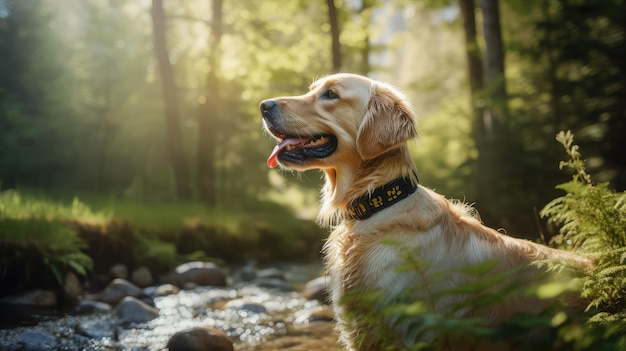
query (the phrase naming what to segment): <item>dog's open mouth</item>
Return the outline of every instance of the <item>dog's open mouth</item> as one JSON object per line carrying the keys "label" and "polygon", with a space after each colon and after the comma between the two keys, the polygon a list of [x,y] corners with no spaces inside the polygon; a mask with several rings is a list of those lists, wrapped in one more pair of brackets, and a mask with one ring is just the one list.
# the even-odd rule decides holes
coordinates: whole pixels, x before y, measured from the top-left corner
{"label": "dog's open mouth", "polygon": [[273,168],[277,166],[279,160],[286,163],[291,163],[302,164],[311,158],[323,158],[329,156],[336,150],[337,144],[337,139],[334,135],[328,134],[323,134],[305,138],[299,137],[287,137],[279,138],[279,142],[275,147],[267,161],[268,167]]}

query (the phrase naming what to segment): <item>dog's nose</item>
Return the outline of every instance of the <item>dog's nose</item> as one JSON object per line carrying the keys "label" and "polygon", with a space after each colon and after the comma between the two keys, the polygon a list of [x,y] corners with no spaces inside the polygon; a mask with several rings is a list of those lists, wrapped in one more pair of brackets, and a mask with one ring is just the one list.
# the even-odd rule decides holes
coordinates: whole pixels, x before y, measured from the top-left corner
{"label": "dog's nose", "polygon": [[277,104],[275,101],[271,100],[265,100],[261,102],[259,107],[263,116],[267,116],[269,113]]}

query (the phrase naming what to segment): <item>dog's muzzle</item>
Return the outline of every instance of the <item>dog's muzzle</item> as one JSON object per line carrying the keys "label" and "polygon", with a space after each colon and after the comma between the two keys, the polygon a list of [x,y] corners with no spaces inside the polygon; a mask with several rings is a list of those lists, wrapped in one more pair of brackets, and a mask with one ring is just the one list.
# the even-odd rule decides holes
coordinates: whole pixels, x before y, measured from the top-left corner
{"label": "dog's muzzle", "polygon": [[308,160],[313,158],[318,159],[324,158],[330,156],[337,149],[337,138],[331,134],[316,134],[300,133],[296,131],[290,131],[285,125],[285,120],[280,107],[279,103],[273,100],[265,100],[261,102],[259,107],[264,121],[265,128],[277,139],[278,143],[270,155],[267,161],[268,167],[272,168],[276,167],[279,161],[283,164],[291,164],[302,165],[306,164]]}

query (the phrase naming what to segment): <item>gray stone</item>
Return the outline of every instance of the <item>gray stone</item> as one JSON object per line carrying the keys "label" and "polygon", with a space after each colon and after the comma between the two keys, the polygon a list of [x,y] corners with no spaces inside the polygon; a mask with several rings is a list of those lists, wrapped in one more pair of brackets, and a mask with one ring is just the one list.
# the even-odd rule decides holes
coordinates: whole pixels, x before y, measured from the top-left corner
{"label": "gray stone", "polygon": [[76,308],[77,312],[110,312],[112,309],[111,305],[103,302],[89,299],[85,299],[77,301]]}
{"label": "gray stone", "polygon": [[141,287],[145,287],[148,286],[153,283],[153,277],[151,272],[147,267],[143,266],[134,270],[131,275],[131,281],[137,285]]}
{"label": "gray stone", "polygon": [[267,268],[265,269],[259,270],[257,273],[257,279],[277,279],[285,281],[285,277],[284,272],[277,268]]}
{"label": "gray stone", "polygon": [[254,280],[257,276],[256,267],[255,269],[256,262],[252,261],[250,262],[249,262],[244,266],[237,270],[236,274],[235,274],[239,281],[246,282],[248,282]]}
{"label": "gray stone", "polygon": [[135,297],[140,297],[144,295],[143,290],[138,287],[132,283],[126,280],[122,279],[114,279],[103,291],[96,295],[98,300],[107,303],[111,305],[115,305],[124,298],[128,296]]}
{"label": "gray stone", "polygon": [[145,323],[159,316],[159,310],[136,298],[128,296],[126,297],[115,307],[114,312],[119,319],[125,322],[136,323],[136,324]]}
{"label": "gray stone", "polygon": [[115,328],[112,323],[104,320],[96,319],[90,319],[88,320],[83,320],[79,322],[76,328],[76,332],[81,335],[96,339],[108,338],[115,339],[116,337],[116,333]]}

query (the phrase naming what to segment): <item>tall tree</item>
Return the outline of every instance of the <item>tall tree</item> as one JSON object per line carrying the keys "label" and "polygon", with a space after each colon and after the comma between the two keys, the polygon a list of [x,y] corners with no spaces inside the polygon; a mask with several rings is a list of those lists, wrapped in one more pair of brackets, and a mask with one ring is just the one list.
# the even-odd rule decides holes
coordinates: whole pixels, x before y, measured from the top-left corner
{"label": "tall tree", "polygon": [[[504,125],[507,119],[507,96],[505,78],[504,52],[502,38],[498,0],[479,0],[482,14],[484,43],[485,43],[482,65],[476,37],[475,5],[473,0],[459,0],[464,29],[473,111],[472,133],[478,153],[474,177],[477,191],[476,205],[487,224],[499,226],[511,226],[511,221],[503,211],[509,198],[514,198],[516,189],[511,189],[507,175],[511,172],[510,163],[503,164],[506,152],[502,149],[512,148],[515,142],[507,138]],[[508,198],[503,197],[506,192]]]}
{"label": "tall tree", "polygon": [[[531,55],[534,67],[538,67],[537,91],[541,91],[543,87],[549,86],[550,108],[555,130],[573,129],[577,134],[577,140],[584,151],[592,157],[603,161],[588,165],[594,175],[598,173],[603,181],[611,181],[617,189],[626,189],[626,163],[622,153],[626,146],[626,89],[626,12],[623,0],[590,0],[572,1],[560,0],[558,1],[544,1],[542,12],[543,18],[535,23],[539,40],[536,46],[522,53]],[[541,64],[541,59],[549,61],[547,67]],[[602,170],[593,169],[595,165],[601,166]]]}
{"label": "tall tree", "polygon": [[340,72],[342,67],[341,48],[340,40],[339,39],[340,35],[340,31],[338,17],[338,10],[335,3],[335,0],[327,0],[328,13],[329,17],[330,29],[332,41],[332,52],[333,72]]}
{"label": "tall tree", "polygon": [[362,44],[361,53],[361,59],[359,73],[364,74],[369,74],[371,70],[370,62],[369,57],[372,51],[370,40],[370,28],[372,20],[372,13],[373,9],[376,4],[377,0],[361,0],[361,6],[358,11],[362,22],[361,26],[365,33],[365,37]]}
{"label": "tall tree", "polygon": [[480,100],[484,89],[483,82],[483,70],[480,49],[478,45],[476,26],[475,5],[474,0],[459,0],[460,11],[463,23],[464,36],[466,56],[468,68],[468,75],[470,87],[471,105],[473,113],[474,131],[480,130],[483,118],[483,104]]}
{"label": "tall tree", "polygon": [[501,30],[499,5],[498,0],[480,0],[480,4],[483,20],[483,32],[485,44],[484,67],[484,78],[486,85],[487,107],[485,110],[485,126],[488,139],[493,137],[494,128],[497,128],[497,124],[506,119],[508,112],[506,107],[507,101],[507,97],[505,76],[504,53]]}
{"label": "tall tree", "polygon": [[208,60],[208,71],[206,79],[206,87],[198,109],[198,131],[197,154],[197,175],[198,193],[201,200],[211,206],[216,206],[218,198],[217,196],[216,141],[217,135],[215,126],[219,111],[220,97],[220,80],[217,73],[220,69],[221,57],[221,39],[223,31],[222,24],[222,0],[212,0],[212,19],[210,25],[209,47]]}
{"label": "tall tree", "polygon": [[75,160],[81,158],[82,149],[71,144],[83,132],[84,120],[76,118],[75,108],[72,104],[74,81],[67,59],[67,52],[72,52],[59,37],[54,10],[47,2],[40,0],[8,0],[3,2],[4,12],[0,19],[0,188],[29,187],[41,188],[71,184],[68,175]]}
{"label": "tall tree", "polygon": [[181,133],[177,93],[173,68],[169,59],[166,36],[166,23],[162,0],[152,0],[151,12],[153,27],[153,43],[155,56],[157,61],[160,73],[165,113],[168,149],[171,164],[173,169],[175,181],[176,195],[183,200],[191,197],[190,174],[185,159],[181,139]]}

